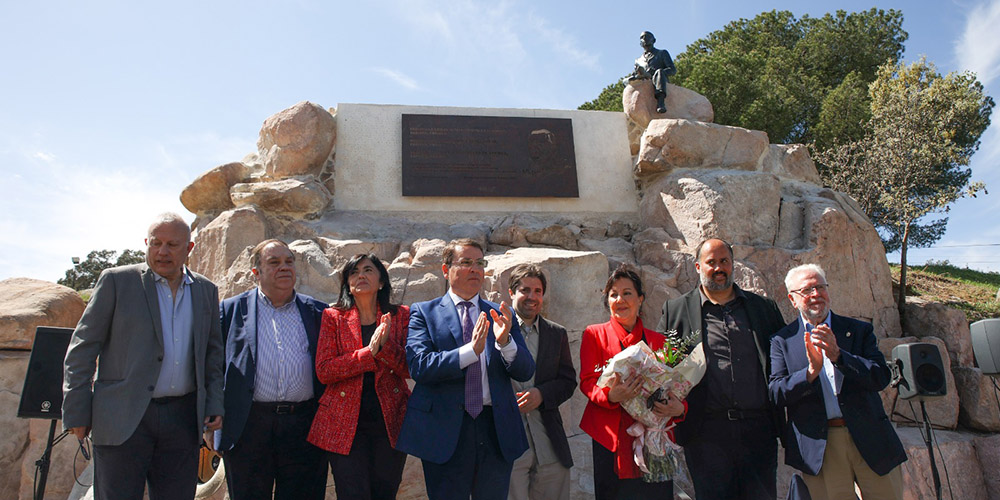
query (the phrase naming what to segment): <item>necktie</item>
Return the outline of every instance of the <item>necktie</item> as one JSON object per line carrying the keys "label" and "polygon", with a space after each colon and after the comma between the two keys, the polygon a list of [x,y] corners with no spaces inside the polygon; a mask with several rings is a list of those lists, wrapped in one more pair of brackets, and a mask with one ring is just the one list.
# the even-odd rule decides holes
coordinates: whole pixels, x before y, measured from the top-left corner
{"label": "necktie", "polygon": [[[474,418],[478,417],[483,407],[482,378],[481,363],[478,358],[474,363],[470,365],[466,368],[465,381],[465,408],[468,414]],[[473,332],[474,324],[471,317],[471,311],[473,304],[468,301],[463,301],[458,304],[463,308],[463,316],[462,320],[463,332],[463,340],[467,343],[471,341]]]}

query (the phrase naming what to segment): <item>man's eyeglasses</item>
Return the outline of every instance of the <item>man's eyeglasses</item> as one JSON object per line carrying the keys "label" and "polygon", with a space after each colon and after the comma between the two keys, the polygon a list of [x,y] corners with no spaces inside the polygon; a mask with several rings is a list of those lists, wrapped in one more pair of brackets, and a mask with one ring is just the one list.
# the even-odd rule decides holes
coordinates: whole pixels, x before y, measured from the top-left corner
{"label": "man's eyeglasses", "polygon": [[812,295],[818,292],[820,293],[824,291],[828,288],[828,284],[819,284],[812,286],[803,288],[796,290],[790,291],[799,295],[803,297],[807,297]]}
{"label": "man's eyeglasses", "polygon": [[469,268],[474,267],[478,268],[483,269],[487,266],[488,262],[485,258],[473,259],[463,258],[455,261],[453,265],[457,267],[464,268]]}

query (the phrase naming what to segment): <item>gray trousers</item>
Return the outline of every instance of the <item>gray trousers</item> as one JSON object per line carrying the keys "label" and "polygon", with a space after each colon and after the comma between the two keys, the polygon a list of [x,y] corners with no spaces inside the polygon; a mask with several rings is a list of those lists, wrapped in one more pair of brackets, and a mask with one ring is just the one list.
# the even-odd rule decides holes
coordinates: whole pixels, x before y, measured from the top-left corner
{"label": "gray trousers", "polygon": [[94,470],[94,491],[96,500],[141,500],[148,483],[150,500],[190,500],[194,498],[197,482],[198,456],[201,424],[197,422],[197,396],[195,391],[187,395],[149,404],[136,430],[123,444],[114,446],[95,445],[93,454]]}

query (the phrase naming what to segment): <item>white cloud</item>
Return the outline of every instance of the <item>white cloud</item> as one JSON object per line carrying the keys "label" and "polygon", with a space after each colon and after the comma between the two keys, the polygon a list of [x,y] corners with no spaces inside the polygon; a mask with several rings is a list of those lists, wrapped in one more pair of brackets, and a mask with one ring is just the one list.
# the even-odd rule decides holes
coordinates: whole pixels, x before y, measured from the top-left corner
{"label": "white cloud", "polygon": [[997,34],[997,27],[1000,23],[1000,0],[993,0],[977,6],[970,11],[967,17],[964,31],[955,44],[956,59],[959,63],[960,69],[973,71],[978,75],[978,79],[986,86],[1000,75],[1000,38]]}
{"label": "white cloud", "polygon": [[371,68],[371,70],[392,80],[401,86],[410,90],[419,90],[420,88],[416,81],[412,78],[396,70],[382,67],[378,67],[374,68]]}
{"label": "white cloud", "polygon": [[54,161],[57,158],[53,155],[48,153],[42,152],[37,152],[32,155],[32,157],[43,161],[50,162]]}
{"label": "white cloud", "polygon": [[588,69],[596,71],[600,70],[598,56],[580,49],[577,40],[563,30],[549,26],[549,23],[544,19],[533,14],[529,14],[528,19],[528,25],[535,29],[547,43],[551,45],[556,52],[561,54],[577,65],[583,66]]}

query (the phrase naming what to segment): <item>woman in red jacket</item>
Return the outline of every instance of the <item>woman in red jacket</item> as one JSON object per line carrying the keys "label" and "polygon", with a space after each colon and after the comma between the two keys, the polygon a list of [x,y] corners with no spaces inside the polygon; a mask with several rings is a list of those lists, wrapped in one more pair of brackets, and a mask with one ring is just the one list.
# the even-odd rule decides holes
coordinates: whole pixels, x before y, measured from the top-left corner
{"label": "woman in red jacket", "polygon": [[[589,398],[580,425],[581,429],[593,438],[593,471],[596,500],[663,498],[673,498],[673,482],[647,483],[642,481],[640,471],[633,458],[633,438],[625,431],[635,421],[619,404],[640,394],[641,381],[637,375],[621,381],[616,375],[610,387],[600,387],[596,384],[601,373],[596,368],[605,366],[607,361],[627,347],[644,340],[651,349],[656,350],[663,346],[664,336],[659,333],[645,328],[639,316],[644,296],[641,280],[636,272],[623,265],[617,268],[608,279],[604,288],[604,296],[611,315],[610,322],[589,326],[584,330],[581,342],[581,375],[580,390]],[[680,417],[685,411],[684,403],[671,397],[665,401],[655,402],[653,410],[656,414],[666,417]]]}
{"label": "woman in red jacket", "polygon": [[307,440],[328,451],[338,499],[395,499],[407,455],[394,449],[410,392],[405,381],[408,376],[405,353],[409,311],[407,307],[390,304],[391,286],[386,268],[374,254],[359,254],[350,259],[341,270],[341,290],[337,303],[324,311],[318,343],[316,361],[317,376],[326,386]]}

